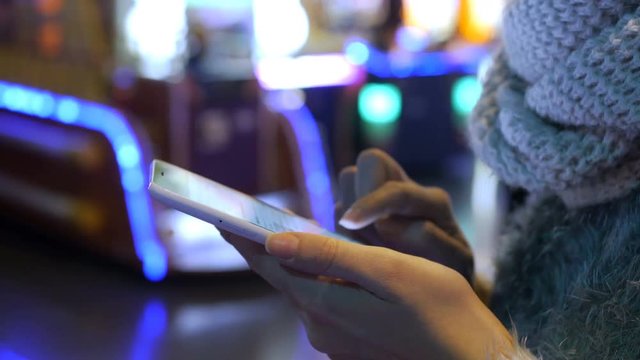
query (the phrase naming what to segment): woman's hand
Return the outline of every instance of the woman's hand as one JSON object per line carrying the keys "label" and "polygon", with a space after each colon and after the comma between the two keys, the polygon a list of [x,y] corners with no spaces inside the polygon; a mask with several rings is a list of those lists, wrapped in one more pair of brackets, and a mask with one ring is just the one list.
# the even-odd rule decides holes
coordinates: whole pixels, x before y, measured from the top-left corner
{"label": "woman's hand", "polygon": [[369,244],[382,246],[431,260],[456,270],[471,283],[473,276],[473,256],[470,248],[454,217],[450,199],[447,193],[441,188],[420,186],[410,179],[397,162],[384,152],[372,148],[360,154],[355,165],[344,169],[339,176],[340,190],[340,198],[336,206],[336,214],[340,219],[338,229],[350,236]]}
{"label": "woman's hand", "polygon": [[509,358],[513,350],[513,344],[509,333],[477,297],[467,282],[458,272],[425,259],[400,253],[386,248],[350,243],[323,236],[301,233],[274,234],[267,240],[266,249],[261,245],[224,232],[224,237],[240,251],[254,271],[287,296],[299,310],[313,346],[335,359],[488,359],[502,357]]}

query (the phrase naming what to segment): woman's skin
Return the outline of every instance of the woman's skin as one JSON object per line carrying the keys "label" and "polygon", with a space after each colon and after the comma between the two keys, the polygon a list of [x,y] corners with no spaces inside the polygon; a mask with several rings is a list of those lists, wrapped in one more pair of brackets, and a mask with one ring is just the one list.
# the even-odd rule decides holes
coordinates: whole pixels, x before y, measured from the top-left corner
{"label": "woman's skin", "polygon": [[400,167],[387,154],[374,150],[363,153],[358,159],[356,166],[345,169],[340,176],[342,198],[337,206],[340,211],[350,208],[340,223],[354,231],[350,235],[378,246],[351,243],[313,234],[301,233],[274,234],[267,239],[266,247],[228,233],[222,234],[244,256],[251,268],[287,297],[299,311],[312,345],[334,359],[474,359],[509,357],[514,347],[510,334],[476,295],[469,283],[473,266],[471,252],[453,217],[448,196],[442,189],[421,187],[408,179]]}
{"label": "woman's skin", "polygon": [[396,161],[384,152],[376,149],[370,149],[361,153],[357,160],[356,165],[345,168],[340,174],[340,198],[336,206],[336,216],[342,216],[337,227],[351,237],[372,245],[384,246],[401,252],[429,259],[455,269],[471,282],[474,266],[472,252],[454,216],[448,192],[436,187],[423,187],[412,181]]}

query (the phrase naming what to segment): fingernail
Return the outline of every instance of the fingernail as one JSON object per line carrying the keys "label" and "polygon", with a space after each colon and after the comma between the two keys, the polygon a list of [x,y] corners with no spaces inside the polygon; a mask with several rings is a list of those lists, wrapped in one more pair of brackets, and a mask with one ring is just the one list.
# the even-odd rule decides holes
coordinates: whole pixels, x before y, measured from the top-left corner
{"label": "fingernail", "polygon": [[293,258],[297,254],[299,239],[295,236],[288,234],[284,233],[282,234],[274,234],[269,236],[266,243],[266,251],[270,254],[281,259],[288,260]]}
{"label": "fingernail", "polygon": [[355,230],[361,228],[360,221],[360,212],[356,209],[351,208],[345,212],[345,213],[339,221],[339,225],[347,229],[351,230]]}

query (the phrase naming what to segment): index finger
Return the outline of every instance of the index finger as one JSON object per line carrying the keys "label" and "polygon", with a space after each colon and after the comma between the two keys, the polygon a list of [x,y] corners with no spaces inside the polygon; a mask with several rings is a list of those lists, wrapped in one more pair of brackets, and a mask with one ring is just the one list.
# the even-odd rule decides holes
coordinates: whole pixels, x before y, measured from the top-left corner
{"label": "index finger", "polygon": [[[437,265],[424,259],[404,254],[385,248],[351,243],[320,235],[305,233],[281,233],[272,235],[267,239],[266,248],[269,253],[283,259],[283,265],[308,274],[328,276],[345,280],[354,283],[371,292],[383,299],[394,301],[399,299],[398,294],[404,292],[409,277],[414,277],[416,269],[426,270]],[[418,269],[414,266],[417,262],[422,262]]]}
{"label": "index finger", "polygon": [[364,151],[359,155],[356,163],[357,169],[355,183],[355,192],[358,199],[365,196],[377,189],[385,183],[389,181],[399,181],[409,179],[401,167],[390,155],[378,149],[369,149]]}
{"label": "index finger", "polygon": [[448,231],[456,231],[457,227],[448,194],[443,189],[432,187],[423,187],[414,183],[393,181],[387,183],[372,193],[354,203],[350,209],[340,221],[340,225],[351,230],[363,228],[382,218],[393,215],[421,218],[430,220]]}

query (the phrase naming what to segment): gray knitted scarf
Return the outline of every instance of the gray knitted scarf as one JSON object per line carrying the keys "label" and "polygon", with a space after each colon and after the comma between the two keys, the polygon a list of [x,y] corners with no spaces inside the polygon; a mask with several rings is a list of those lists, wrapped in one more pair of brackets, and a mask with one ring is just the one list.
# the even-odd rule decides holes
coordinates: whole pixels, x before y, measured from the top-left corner
{"label": "gray knitted scarf", "polygon": [[588,206],[624,196],[640,183],[640,51],[640,0],[514,0],[506,7],[503,23],[503,47],[496,56],[484,84],[483,94],[471,117],[470,134],[471,146],[478,156],[492,168],[503,181],[512,186],[525,188],[533,193],[558,195],[569,208]]}

